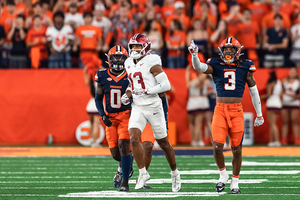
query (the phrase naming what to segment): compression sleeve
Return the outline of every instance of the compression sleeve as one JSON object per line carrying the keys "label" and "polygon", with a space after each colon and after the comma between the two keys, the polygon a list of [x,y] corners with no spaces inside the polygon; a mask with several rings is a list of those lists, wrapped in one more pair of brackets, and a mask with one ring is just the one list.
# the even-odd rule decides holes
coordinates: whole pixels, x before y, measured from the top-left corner
{"label": "compression sleeve", "polygon": [[100,94],[96,93],[95,98],[95,103],[98,111],[101,116],[101,117],[105,114],[103,104],[103,94]]}
{"label": "compression sleeve", "polygon": [[196,56],[192,56],[192,60],[193,68],[203,73],[204,72],[206,72],[208,68],[208,65],[205,63],[201,63],[197,55]]}
{"label": "compression sleeve", "polygon": [[249,89],[253,105],[256,111],[257,117],[261,117],[262,115],[261,103],[258,90],[256,85],[252,87],[249,87]]}
{"label": "compression sleeve", "polygon": [[171,89],[171,86],[167,76],[165,73],[166,72],[163,72],[159,73],[159,74],[155,76],[156,81],[157,79],[158,85],[154,86],[153,88],[149,88],[147,91],[148,94],[156,94],[161,93],[167,91]]}

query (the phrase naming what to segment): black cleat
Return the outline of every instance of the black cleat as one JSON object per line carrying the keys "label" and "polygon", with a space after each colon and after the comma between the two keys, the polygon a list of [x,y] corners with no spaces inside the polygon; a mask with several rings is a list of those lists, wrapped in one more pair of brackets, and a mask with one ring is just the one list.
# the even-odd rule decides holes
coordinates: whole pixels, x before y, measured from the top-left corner
{"label": "black cleat", "polygon": [[113,187],[115,188],[119,188],[121,184],[122,180],[122,173],[121,173],[117,171],[116,174],[113,179]]}
{"label": "black cleat", "polygon": [[219,182],[218,182],[216,186],[216,192],[222,192],[225,188],[225,183]]}
{"label": "black cleat", "polygon": [[130,175],[129,173],[129,178],[131,178],[134,172],[132,167],[131,166]]}
{"label": "black cleat", "polygon": [[232,189],[231,190],[232,194],[241,194],[240,190],[238,189],[240,188],[234,188]]}
{"label": "black cleat", "polygon": [[120,187],[118,191],[121,192],[128,192],[129,191],[128,178],[125,182],[124,178],[123,180]]}
{"label": "black cleat", "polygon": [[143,188],[141,189],[151,189],[153,188],[145,184]]}

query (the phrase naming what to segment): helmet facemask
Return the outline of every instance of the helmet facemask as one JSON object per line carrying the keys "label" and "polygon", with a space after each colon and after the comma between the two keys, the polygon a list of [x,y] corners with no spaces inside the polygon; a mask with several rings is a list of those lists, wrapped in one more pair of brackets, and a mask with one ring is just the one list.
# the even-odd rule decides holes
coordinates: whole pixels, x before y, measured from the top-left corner
{"label": "helmet facemask", "polygon": [[[129,53],[130,57],[132,57],[134,59],[138,59],[145,55],[146,55],[146,51],[145,51],[148,45],[149,44],[143,43],[145,44],[139,43],[132,43],[128,45]],[[138,45],[142,46],[142,49],[139,50],[139,53],[137,50],[133,49],[132,48],[133,45]],[[150,53],[150,51],[147,52]]]}
{"label": "helmet facemask", "polygon": [[124,65],[126,58],[127,60],[127,55],[121,54],[112,54],[112,56],[111,54],[109,58],[110,64],[110,66],[113,70],[118,71],[123,71],[124,69]]}
{"label": "helmet facemask", "polygon": [[[226,63],[233,63],[237,61],[242,54],[240,52],[243,47],[244,46],[239,47],[232,45],[224,45],[226,46],[218,47],[218,48],[220,52],[219,54],[222,60]],[[230,48],[228,47],[233,47],[235,50],[235,54],[234,52],[233,56],[229,55],[224,55],[224,49],[226,48]]]}

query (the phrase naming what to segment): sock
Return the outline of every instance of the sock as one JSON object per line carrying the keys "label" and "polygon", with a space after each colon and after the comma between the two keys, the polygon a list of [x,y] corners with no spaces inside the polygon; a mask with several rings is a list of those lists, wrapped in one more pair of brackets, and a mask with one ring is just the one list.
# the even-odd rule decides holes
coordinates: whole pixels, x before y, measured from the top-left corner
{"label": "sock", "polygon": [[123,178],[128,179],[129,177],[129,175],[131,167],[131,156],[129,155],[125,156],[121,156],[121,159],[122,173],[123,171],[122,176]]}
{"label": "sock", "polygon": [[229,176],[228,175],[225,166],[223,169],[219,169],[219,170],[220,175],[219,182],[225,183],[225,185],[227,181]]}
{"label": "sock", "polygon": [[232,179],[230,187],[230,189],[237,188],[239,188],[238,184],[239,176],[232,175]]}
{"label": "sock", "polygon": [[179,174],[179,172],[177,168],[176,170],[172,171],[171,172],[171,176],[175,176]]}
{"label": "sock", "polygon": [[145,167],[144,167],[140,169],[139,168],[139,173],[142,174],[146,174],[147,172]]}
{"label": "sock", "polygon": [[117,171],[120,173],[122,173],[122,168],[119,166]]}

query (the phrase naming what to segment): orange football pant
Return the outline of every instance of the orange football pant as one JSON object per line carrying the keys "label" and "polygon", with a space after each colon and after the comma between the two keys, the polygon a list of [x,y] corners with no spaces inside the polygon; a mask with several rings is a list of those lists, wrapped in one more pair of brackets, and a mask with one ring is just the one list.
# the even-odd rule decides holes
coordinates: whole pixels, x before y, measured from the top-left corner
{"label": "orange football pant", "polygon": [[226,104],[217,102],[214,112],[211,129],[212,127],[212,137],[214,142],[216,142],[224,144],[226,139],[227,134],[228,134],[230,139],[230,143],[232,147],[235,147],[241,144],[243,136],[244,130],[244,118],[243,111],[241,103],[231,104]]}

